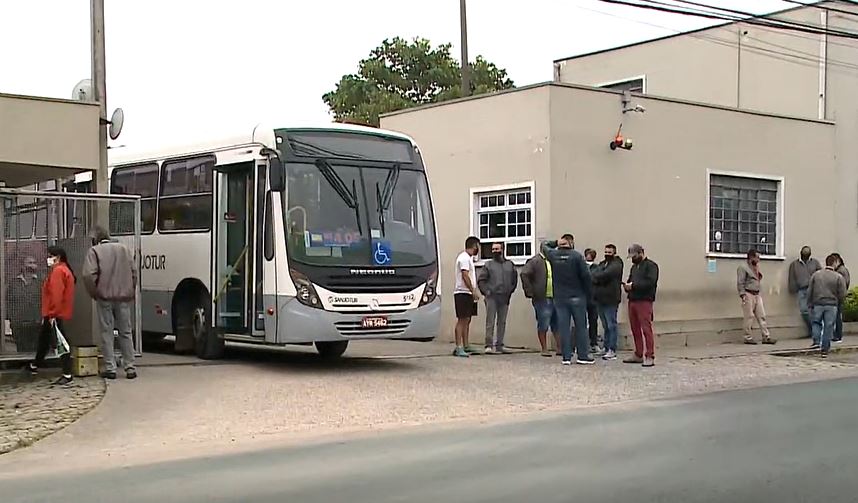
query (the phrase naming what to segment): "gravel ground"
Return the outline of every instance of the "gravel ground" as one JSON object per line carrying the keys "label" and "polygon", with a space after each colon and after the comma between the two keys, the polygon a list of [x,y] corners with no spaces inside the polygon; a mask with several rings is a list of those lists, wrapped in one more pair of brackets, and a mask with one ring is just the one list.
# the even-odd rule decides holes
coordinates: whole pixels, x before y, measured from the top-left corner
{"label": "gravel ground", "polygon": [[105,392],[104,382],[97,377],[87,379],[76,379],[72,385],[65,387],[51,386],[51,379],[21,380],[13,384],[0,385],[0,455],[19,447],[30,445],[38,440],[71,424],[99,403]]}

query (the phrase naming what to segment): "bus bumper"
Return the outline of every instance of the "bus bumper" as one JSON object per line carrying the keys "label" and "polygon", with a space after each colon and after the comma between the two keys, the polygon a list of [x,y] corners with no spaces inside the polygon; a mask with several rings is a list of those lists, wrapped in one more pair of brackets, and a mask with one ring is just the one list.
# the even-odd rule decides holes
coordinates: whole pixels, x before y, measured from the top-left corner
{"label": "bus bumper", "polygon": [[[381,312],[370,314],[356,314],[315,309],[300,303],[294,297],[284,298],[279,310],[276,344],[310,343],[320,341],[367,340],[378,339],[414,340],[431,341],[439,335],[441,316],[441,301],[438,297],[432,302],[419,308],[393,314]],[[367,328],[363,326],[364,318],[386,318],[388,326]]]}

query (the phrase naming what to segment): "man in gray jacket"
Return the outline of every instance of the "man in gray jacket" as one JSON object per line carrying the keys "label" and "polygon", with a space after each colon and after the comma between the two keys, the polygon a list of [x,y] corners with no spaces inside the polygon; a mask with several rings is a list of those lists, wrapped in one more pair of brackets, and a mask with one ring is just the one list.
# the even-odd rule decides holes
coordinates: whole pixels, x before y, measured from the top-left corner
{"label": "man in gray jacket", "polygon": [[133,379],[137,377],[132,336],[131,307],[136,295],[137,277],[133,254],[125,245],[111,240],[108,232],[99,226],[94,230],[93,245],[87,252],[83,268],[83,280],[88,293],[97,303],[99,326],[105,369],[101,376],[110,379],[116,379],[116,364],[114,352],[114,328],[118,331],[121,351],[127,379]]}
{"label": "man in gray jacket", "polygon": [[804,246],[800,252],[800,258],[792,262],[789,267],[788,276],[788,287],[790,292],[798,297],[799,310],[807,330],[807,337],[812,337],[811,316],[808,306],[808,290],[810,279],[813,274],[821,269],[819,262],[811,256],[812,252],[810,246]]}
{"label": "man in gray jacket", "polygon": [[[492,259],[485,263],[478,278],[478,287],[485,298],[486,308],[486,321],[485,350],[486,354],[499,353],[507,353],[504,344],[506,322],[511,296],[517,287],[518,279],[514,264],[504,256],[502,243],[492,243]],[[497,335],[495,340],[495,323],[497,327]]]}
{"label": "man in gray jacket", "polygon": [[810,280],[808,290],[808,303],[812,314],[813,332],[813,338],[812,349],[821,348],[822,357],[826,357],[829,351],[833,334],[835,327],[838,304],[845,299],[847,291],[846,282],[843,276],[835,270],[839,260],[833,255],[829,255],[826,259],[826,267],[814,273]]}

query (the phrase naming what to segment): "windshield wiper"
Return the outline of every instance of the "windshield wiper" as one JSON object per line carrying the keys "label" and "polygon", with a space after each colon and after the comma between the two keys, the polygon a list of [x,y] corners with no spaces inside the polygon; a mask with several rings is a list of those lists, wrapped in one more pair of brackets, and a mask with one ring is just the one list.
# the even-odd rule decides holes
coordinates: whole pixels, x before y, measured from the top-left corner
{"label": "windshield wiper", "polygon": [[341,177],[325,159],[317,159],[315,165],[329,184],[348,207],[354,210],[358,232],[362,236],[363,234],[360,219],[359,204],[357,200],[357,190],[355,180],[352,180],[352,186],[350,190]]}
{"label": "windshield wiper", "polygon": [[380,189],[379,184],[376,182],[376,197],[379,216],[379,222],[381,229],[382,235],[386,237],[385,224],[385,218],[384,214],[389,208],[392,200],[393,192],[399,177],[400,171],[400,165],[397,163],[392,166],[385,180],[383,189]]}

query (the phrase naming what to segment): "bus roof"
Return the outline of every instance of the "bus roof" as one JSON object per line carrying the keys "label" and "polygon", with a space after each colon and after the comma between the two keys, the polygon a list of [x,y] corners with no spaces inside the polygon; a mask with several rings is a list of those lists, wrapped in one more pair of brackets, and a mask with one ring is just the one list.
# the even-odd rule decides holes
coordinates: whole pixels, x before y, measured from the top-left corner
{"label": "bus roof", "polygon": [[[262,144],[273,148],[273,131],[277,129],[266,124],[256,126],[244,134],[191,144],[179,145],[156,148],[125,148],[109,151],[109,166],[115,166],[153,160],[184,156],[257,144]],[[412,139],[406,135],[393,131],[358,125],[338,123],[330,123],[319,125],[292,125],[281,129],[289,129],[344,131],[381,135],[400,138],[414,143]]]}

